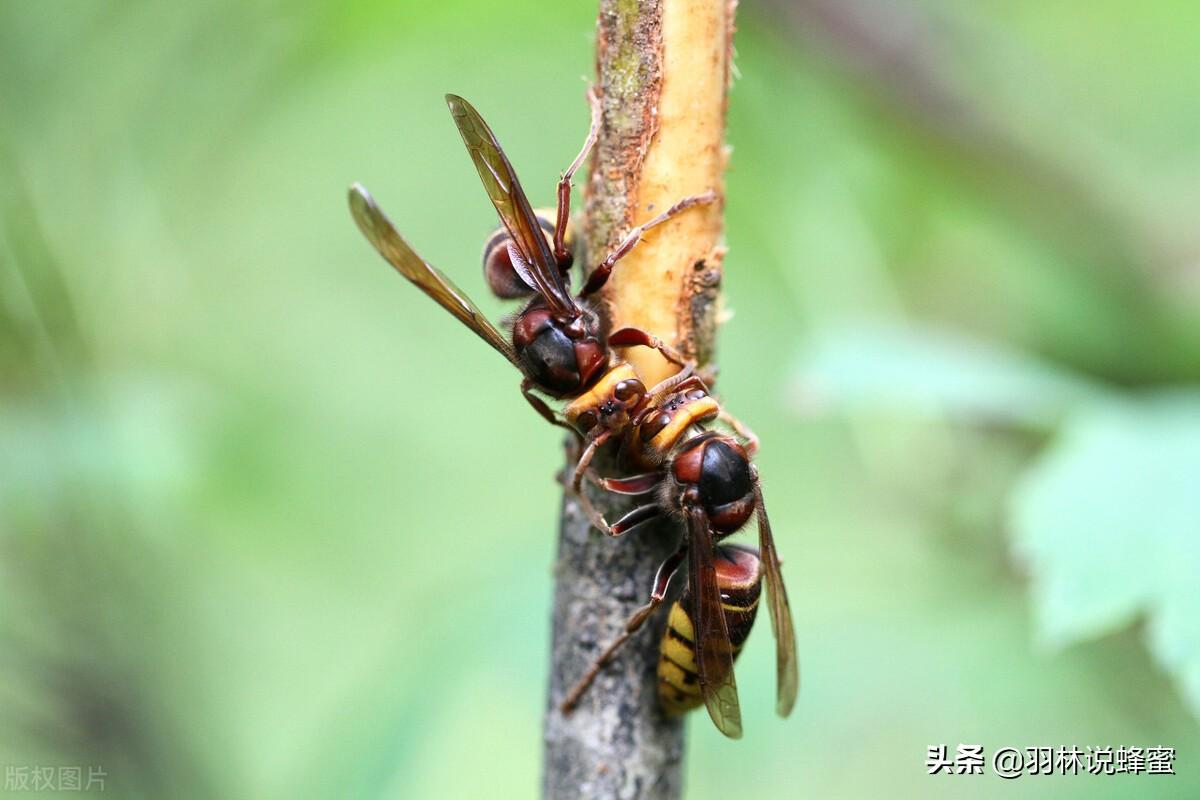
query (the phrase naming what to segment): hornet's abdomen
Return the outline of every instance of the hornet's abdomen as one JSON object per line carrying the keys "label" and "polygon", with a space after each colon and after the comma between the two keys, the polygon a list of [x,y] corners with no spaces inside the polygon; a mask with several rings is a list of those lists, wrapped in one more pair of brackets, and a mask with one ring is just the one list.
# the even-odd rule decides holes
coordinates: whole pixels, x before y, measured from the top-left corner
{"label": "hornet's abdomen", "polygon": [[[671,606],[666,630],[660,644],[660,657],[658,665],[658,692],[661,704],[668,713],[681,714],[704,704],[698,676],[694,627],[688,611],[692,599],[686,590],[684,595]],[[716,547],[714,563],[733,654],[736,659],[751,630],[756,616],[761,584],[758,552],[753,548],[735,545],[720,545]]]}
{"label": "hornet's abdomen", "polygon": [[[495,295],[503,299],[517,299],[534,295],[534,289],[521,279],[513,268],[508,249],[512,239],[502,225],[491,234],[485,243],[482,256],[484,277],[489,287]],[[555,209],[535,209],[535,215],[548,243],[553,244]],[[571,226],[567,226],[565,243],[569,252],[573,246]],[[562,265],[563,270],[570,265]]]}

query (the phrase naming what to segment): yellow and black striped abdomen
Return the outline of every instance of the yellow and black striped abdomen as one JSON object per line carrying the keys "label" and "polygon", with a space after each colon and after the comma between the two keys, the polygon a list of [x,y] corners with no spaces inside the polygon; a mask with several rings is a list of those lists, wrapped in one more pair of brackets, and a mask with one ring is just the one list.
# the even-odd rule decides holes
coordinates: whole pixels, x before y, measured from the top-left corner
{"label": "yellow and black striped abdomen", "polygon": [[[680,714],[700,706],[703,702],[698,675],[694,627],[687,610],[690,604],[690,594],[686,591],[671,607],[666,630],[661,641],[658,668],[658,690],[660,701],[667,713]],[[715,548],[715,566],[734,659],[739,654],[750,632],[756,616],[762,581],[757,550],[748,547],[732,545],[720,545]]]}

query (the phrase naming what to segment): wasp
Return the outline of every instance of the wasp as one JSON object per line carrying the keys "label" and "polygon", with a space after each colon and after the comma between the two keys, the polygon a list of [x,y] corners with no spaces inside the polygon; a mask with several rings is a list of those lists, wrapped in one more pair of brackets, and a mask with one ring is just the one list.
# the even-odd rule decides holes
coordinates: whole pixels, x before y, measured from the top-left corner
{"label": "wasp", "polygon": [[[612,525],[610,531],[619,536],[652,519],[667,517],[682,522],[684,533],[675,551],[658,567],[648,601],[631,615],[619,636],[601,653],[560,705],[565,714],[575,707],[598,673],[663,603],[673,577],[687,560],[688,582],[680,599],[672,605],[660,647],[658,692],[664,709],[679,713],[704,704],[720,732],[739,739],[742,729],[733,663],[754,622],[762,584],[765,578],[768,610],[776,643],[777,713],[789,716],[798,692],[799,679],[794,629],[786,590],[757,470],[751,460],[758,447],[757,437],[720,406],[698,375],[689,375],[659,402],[638,413],[624,433],[620,451],[626,467],[650,470],[622,478],[599,478],[596,483],[609,492],[648,498]],[[754,516],[758,522],[759,550],[721,544],[725,538],[743,529]],[[747,442],[707,426],[718,421],[725,423]],[[566,418],[577,422],[578,417],[568,405]]]}
{"label": "wasp", "polygon": [[[623,327],[604,340],[599,317],[587,301],[605,285],[617,262],[634,248],[646,231],[697,205],[714,202],[714,192],[687,197],[652,219],[633,228],[588,275],[577,297],[568,290],[569,269],[574,260],[569,231],[571,180],[596,141],[600,117],[599,101],[591,92],[592,123],[581,152],[559,179],[554,223],[535,213],[510,163],[490,128],[470,103],[456,95],[446,95],[451,114],[501,222],[502,231],[491,238],[484,254],[484,273],[489,286],[499,297],[531,297],[513,318],[507,339],[450,279],[415,253],[361,184],[351,185],[348,202],[357,225],[376,250],[399,272],[499,352],[522,373],[521,394],[543,418],[582,437],[582,449],[570,485],[594,525],[607,531],[608,525],[581,490],[581,481],[596,451],[629,424],[631,411],[644,408],[694,371],[694,363],[647,331]],[[654,347],[681,370],[648,391],[630,365],[613,357],[610,347]],[[579,419],[596,421],[585,431],[558,418],[536,391],[553,399],[570,402]]]}
{"label": "wasp", "polygon": [[[626,622],[624,634],[604,651],[562,706],[571,709],[606,662],[663,602],[671,579],[687,558],[690,583],[672,610],[661,650],[660,689],[665,707],[682,711],[704,702],[718,728],[734,738],[742,732],[732,660],[750,628],[764,575],[777,648],[779,712],[786,715],[794,704],[798,683],[793,626],[756,470],[749,460],[758,441],[714,400],[692,362],[651,333],[625,327],[603,338],[600,320],[588,300],[604,286],[618,261],[635,247],[645,232],[694,206],[716,200],[713,192],[687,197],[654,218],[632,229],[588,275],[577,296],[568,291],[569,271],[575,260],[569,229],[571,180],[597,139],[600,105],[592,93],[592,123],[581,152],[559,179],[554,219],[533,209],[494,134],[474,108],[463,98],[447,94],[449,109],[502,225],[484,249],[484,278],[493,292],[502,298],[529,298],[513,318],[507,339],[459,287],[412,249],[364,188],[355,183],[349,191],[350,210],[361,231],[388,263],[511,362],[522,373],[521,394],[546,421],[573,431],[582,446],[570,485],[594,525],[615,536],[659,516],[682,519],[686,533],[673,554],[659,567],[649,601]],[[609,527],[580,486],[598,449],[613,440],[619,442],[623,461],[636,473],[629,478],[594,479],[604,490],[629,495],[655,495]],[[630,365],[612,355],[613,347],[653,347],[680,370],[648,390]],[[753,514],[759,522],[759,553],[718,543],[744,526]],[[746,448],[733,436],[702,428],[717,419],[726,422],[748,442]],[[561,420],[539,394],[564,403]]]}

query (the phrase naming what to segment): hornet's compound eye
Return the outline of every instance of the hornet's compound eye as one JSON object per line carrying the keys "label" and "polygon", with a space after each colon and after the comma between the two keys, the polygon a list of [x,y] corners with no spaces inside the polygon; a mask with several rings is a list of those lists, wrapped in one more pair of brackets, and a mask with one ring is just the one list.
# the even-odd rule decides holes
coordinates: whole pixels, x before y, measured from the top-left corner
{"label": "hornet's compound eye", "polygon": [[644,384],[639,380],[634,378],[621,381],[615,388],[614,393],[616,399],[628,405],[630,401],[638,399],[646,394]]}
{"label": "hornet's compound eye", "polygon": [[644,422],[641,426],[641,437],[643,441],[650,441],[669,424],[672,418],[671,414],[665,411],[659,411]]}
{"label": "hornet's compound eye", "polygon": [[598,423],[598,418],[595,412],[591,411],[585,411],[577,417],[576,424],[582,432],[586,433],[592,429]]}

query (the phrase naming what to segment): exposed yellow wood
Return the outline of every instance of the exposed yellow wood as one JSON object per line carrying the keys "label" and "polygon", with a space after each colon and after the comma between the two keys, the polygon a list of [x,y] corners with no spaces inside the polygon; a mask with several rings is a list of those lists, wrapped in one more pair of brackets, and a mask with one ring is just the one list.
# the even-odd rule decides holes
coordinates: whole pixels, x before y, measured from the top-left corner
{"label": "exposed yellow wood", "polygon": [[[633,176],[627,222],[618,233],[648,220],[686,196],[713,190],[719,195],[716,203],[694,207],[648,232],[645,239],[619,263],[604,296],[613,329],[630,326],[646,329],[692,356],[702,349],[692,339],[699,334],[711,340],[712,331],[693,331],[692,301],[701,274],[711,283],[722,258],[723,176],[726,159],[724,136],[733,6],[728,0],[663,0],[661,19],[661,67],[658,97],[649,107],[651,134],[641,159],[640,174]],[[624,351],[647,385],[653,385],[677,370],[658,353],[643,347]],[[716,310],[698,324],[712,326]]]}

